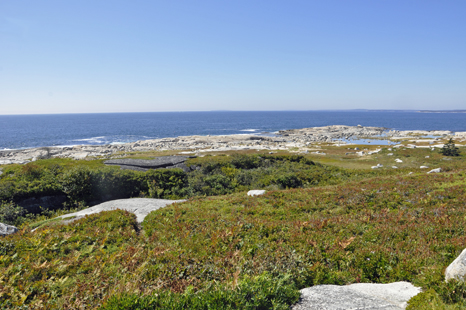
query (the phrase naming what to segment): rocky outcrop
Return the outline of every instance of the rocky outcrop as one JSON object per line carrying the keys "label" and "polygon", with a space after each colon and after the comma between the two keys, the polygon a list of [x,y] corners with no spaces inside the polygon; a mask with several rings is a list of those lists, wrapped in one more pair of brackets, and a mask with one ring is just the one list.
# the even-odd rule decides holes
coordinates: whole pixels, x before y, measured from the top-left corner
{"label": "rocky outcrop", "polygon": [[150,160],[134,159],[117,159],[109,160],[104,162],[105,165],[115,165],[120,166],[121,169],[125,169],[141,171],[146,171],[150,169],[167,169],[180,168],[187,172],[191,171],[191,168],[186,166],[184,163],[190,157],[186,156],[165,156],[163,157],[158,157],[154,159]]}
{"label": "rocky outcrop", "polygon": [[463,281],[465,280],[466,270],[466,249],[464,249],[458,257],[446,268],[445,273],[445,280],[448,281],[452,279]]}
{"label": "rocky outcrop", "polygon": [[5,236],[16,233],[19,230],[14,226],[1,223],[0,224],[0,236]]}
{"label": "rocky outcrop", "polygon": [[83,217],[87,215],[98,213],[103,211],[107,211],[119,209],[128,211],[134,213],[136,216],[137,223],[141,223],[147,215],[151,212],[159,209],[171,204],[179,202],[183,202],[186,200],[169,200],[163,199],[141,198],[132,198],[130,199],[122,199],[105,202],[95,206],[88,208],[82,210],[77,212],[68,214],[61,216],[65,221],[69,217],[73,218],[67,221],[73,221]]}
{"label": "rocky outcrop", "polygon": [[17,204],[25,209],[30,213],[37,213],[41,211],[41,209],[51,209],[51,210],[63,207],[63,204],[67,199],[65,195],[54,195],[56,196],[33,197],[22,200],[17,203]]}

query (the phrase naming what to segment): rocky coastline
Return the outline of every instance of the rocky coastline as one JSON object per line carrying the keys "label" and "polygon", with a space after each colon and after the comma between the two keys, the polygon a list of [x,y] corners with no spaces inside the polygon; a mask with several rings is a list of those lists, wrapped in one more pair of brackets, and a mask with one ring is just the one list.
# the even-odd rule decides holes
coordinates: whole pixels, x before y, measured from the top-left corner
{"label": "rocky coastline", "polygon": [[354,139],[382,139],[396,141],[403,139],[411,139],[424,136],[442,138],[451,136],[462,141],[466,140],[466,132],[436,131],[422,131],[418,130],[408,131],[391,130],[381,127],[348,126],[342,125],[285,130],[279,131],[275,136],[251,135],[199,136],[185,136],[147,140],[143,140],[131,143],[102,145],[78,145],[70,147],[45,147],[15,150],[6,150],[0,151],[0,165],[11,164],[24,164],[39,159],[56,157],[78,159],[105,158],[109,159],[122,157],[129,152],[158,151],[179,151],[181,155],[186,154],[195,154],[203,152],[246,150],[250,149],[257,150],[294,150],[299,149],[304,150],[320,143],[329,143],[348,144]]}

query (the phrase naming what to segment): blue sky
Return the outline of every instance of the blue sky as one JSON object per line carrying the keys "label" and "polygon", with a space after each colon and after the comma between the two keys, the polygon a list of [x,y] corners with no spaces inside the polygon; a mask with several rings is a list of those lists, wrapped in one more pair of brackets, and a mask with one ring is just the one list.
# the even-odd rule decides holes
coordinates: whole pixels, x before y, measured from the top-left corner
{"label": "blue sky", "polygon": [[392,109],[466,109],[466,1],[392,0],[291,1],[255,0],[179,1],[105,0],[99,1],[1,0],[0,5],[0,114],[125,112],[164,111],[248,110]]}

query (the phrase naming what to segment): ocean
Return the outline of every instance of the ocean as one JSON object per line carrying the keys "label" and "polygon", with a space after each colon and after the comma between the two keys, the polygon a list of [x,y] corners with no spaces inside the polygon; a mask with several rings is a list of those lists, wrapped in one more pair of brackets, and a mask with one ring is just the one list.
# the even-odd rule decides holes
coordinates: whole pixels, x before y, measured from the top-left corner
{"label": "ocean", "polygon": [[423,113],[411,111],[355,111],[272,111],[262,112],[258,111],[250,112],[215,111],[209,112],[166,112],[132,113],[64,114],[36,115],[0,115],[0,150],[11,149],[19,149],[48,146],[95,145],[132,142],[140,140],[191,135],[220,135],[245,134],[272,135],[280,130],[332,125],[354,125],[385,127],[389,129],[402,130],[435,130],[466,131],[466,113]]}

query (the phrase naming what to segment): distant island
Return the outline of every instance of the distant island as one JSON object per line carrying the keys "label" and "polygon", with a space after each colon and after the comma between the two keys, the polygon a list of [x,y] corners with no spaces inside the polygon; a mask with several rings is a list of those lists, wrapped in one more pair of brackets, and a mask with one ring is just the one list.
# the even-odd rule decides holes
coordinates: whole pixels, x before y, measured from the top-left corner
{"label": "distant island", "polygon": [[417,111],[420,113],[466,113],[466,110],[420,110],[422,111]]}

